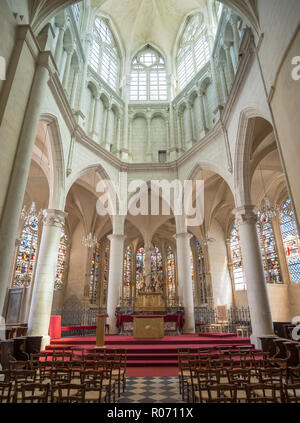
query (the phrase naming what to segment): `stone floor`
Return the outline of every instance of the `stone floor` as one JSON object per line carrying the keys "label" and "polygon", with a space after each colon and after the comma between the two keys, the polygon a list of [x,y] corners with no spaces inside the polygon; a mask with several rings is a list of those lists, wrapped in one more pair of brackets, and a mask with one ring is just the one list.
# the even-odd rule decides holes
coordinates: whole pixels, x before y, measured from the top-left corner
{"label": "stone floor", "polygon": [[121,396],[117,402],[120,403],[182,403],[182,399],[179,393],[178,377],[127,377],[126,388],[125,392],[121,394]]}

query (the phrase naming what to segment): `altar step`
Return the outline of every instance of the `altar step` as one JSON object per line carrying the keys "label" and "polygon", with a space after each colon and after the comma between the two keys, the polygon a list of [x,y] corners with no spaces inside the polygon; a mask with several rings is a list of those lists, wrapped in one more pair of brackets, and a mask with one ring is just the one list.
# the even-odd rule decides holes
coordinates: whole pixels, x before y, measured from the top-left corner
{"label": "altar step", "polygon": [[[206,337],[195,335],[167,336],[160,340],[136,340],[132,337],[115,335],[105,336],[105,345],[108,352],[113,352],[115,348],[127,348],[127,367],[174,367],[178,366],[177,351],[178,348],[187,348],[196,353],[198,348],[203,348],[207,347],[214,348],[222,345],[231,346],[233,350],[237,346],[248,346],[250,343],[248,338],[239,338],[235,336],[209,336]],[[95,336],[87,336],[83,337],[72,337],[56,339],[51,340],[51,344],[45,347],[47,351],[51,352],[53,346],[70,347],[75,347],[75,359],[79,358],[81,353],[80,348],[84,349],[84,353],[92,353],[95,346]]]}

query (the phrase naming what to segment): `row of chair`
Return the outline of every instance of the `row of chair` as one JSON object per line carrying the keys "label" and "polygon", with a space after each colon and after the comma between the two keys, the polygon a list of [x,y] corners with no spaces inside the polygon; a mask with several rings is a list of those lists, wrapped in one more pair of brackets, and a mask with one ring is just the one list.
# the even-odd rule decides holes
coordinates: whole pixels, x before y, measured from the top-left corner
{"label": "row of chair", "polygon": [[50,360],[46,359],[45,354],[32,354],[30,360],[25,362],[17,361],[13,361],[9,363],[9,369],[1,372],[5,383],[11,383],[14,391],[13,398],[15,400],[21,398],[21,387],[30,384],[46,385],[49,384],[52,398],[54,392],[58,392],[58,385],[62,384],[75,385],[80,384],[81,386],[86,385],[85,396],[87,391],[91,391],[91,382],[94,388],[97,387],[98,399],[99,401],[103,399],[108,402],[115,401],[117,388],[118,396],[121,394],[121,389],[125,392],[126,382],[126,372],[127,352],[122,349],[121,354],[109,353],[103,351],[95,353],[82,355],[78,360],[72,359],[74,355],[61,351],[57,351],[52,355]]}

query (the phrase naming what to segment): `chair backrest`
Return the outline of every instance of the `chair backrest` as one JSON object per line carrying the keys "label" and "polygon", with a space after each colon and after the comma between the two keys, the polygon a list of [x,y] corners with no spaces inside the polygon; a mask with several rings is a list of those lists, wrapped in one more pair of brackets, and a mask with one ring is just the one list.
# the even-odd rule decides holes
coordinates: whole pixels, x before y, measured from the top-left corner
{"label": "chair backrest", "polygon": [[300,383],[300,366],[296,367],[288,367],[288,372],[287,376],[291,383],[292,384]]}
{"label": "chair backrest", "polygon": [[47,403],[48,401],[48,395],[50,387],[50,385],[48,384],[34,383],[30,384],[22,384],[21,388],[22,394],[22,402],[25,403]]}
{"label": "chair backrest", "polygon": [[50,376],[51,384],[66,383],[71,383],[71,369],[64,369],[52,368],[50,371]]}
{"label": "chair backrest", "polygon": [[259,377],[260,383],[269,384],[273,384],[281,387],[283,383],[284,375],[284,369],[280,368],[260,368],[259,371]]}
{"label": "chair backrest", "polygon": [[294,403],[300,403],[300,383],[295,383],[297,384],[284,384],[284,391],[285,401],[289,403],[291,402]]}
{"label": "chair backrest", "polygon": [[227,305],[218,305],[216,306],[217,322],[220,323],[228,323],[229,318],[228,317],[228,312]]}
{"label": "chair backrest", "polygon": [[237,385],[235,384],[218,384],[214,385],[209,385],[207,386],[208,398],[208,402],[219,403],[233,403],[237,402]]}
{"label": "chair backrest", "polygon": [[63,350],[65,351],[56,351],[53,353],[52,360],[55,361],[68,361],[72,360],[72,352],[68,350]]}
{"label": "chair backrest", "polygon": [[80,373],[80,379],[81,383],[86,385],[86,387],[95,386],[101,386],[102,388],[102,383],[104,376],[104,371],[102,370],[82,370]]}
{"label": "chair backrest", "polygon": [[10,372],[11,370],[26,369],[31,369],[31,362],[29,361],[21,361],[17,360],[19,361],[9,361],[9,368]]}
{"label": "chair backrest", "polygon": [[278,402],[277,398],[276,397],[276,391],[275,386],[274,386],[270,384],[259,383],[257,384],[253,384],[245,385],[245,387],[247,398],[247,402],[264,403],[274,403]]}
{"label": "chair backrest", "polygon": [[11,395],[12,383],[10,382],[0,382],[0,403],[9,403],[11,399]]}
{"label": "chair backrest", "polygon": [[250,384],[251,376],[251,369],[228,369],[227,372],[228,382],[231,384],[237,383],[240,387],[241,386],[245,384]]}
{"label": "chair backrest", "polygon": [[56,387],[58,387],[58,401],[61,403],[71,403],[84,402],[85,396],[85,391],[86,385],[84,384],[60,384]]}
{"label": "chair backrest", "polygon": [[200,386],[203,385],[207,385],[212,383],[217,384],[219,384],[221,375],[220,374],[220,370],[218,369],[198,369],[197,372],[198,385]]}

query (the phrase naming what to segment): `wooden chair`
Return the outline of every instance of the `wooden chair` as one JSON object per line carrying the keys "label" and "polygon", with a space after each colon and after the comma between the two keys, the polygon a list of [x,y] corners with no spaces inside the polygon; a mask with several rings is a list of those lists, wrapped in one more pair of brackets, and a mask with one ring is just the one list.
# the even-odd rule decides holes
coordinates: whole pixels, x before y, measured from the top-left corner
{"label": "wooden chair", "polygon": [[97,371],[102,370],[104,375],[104,377],[102,383],[103,391],[104,389],[107,394],[107,402],[111,402],[112,397],[115,403],[115,399],[116,395],[115,396],[116,381],[112,376],[113,368],[114,370],[112,362],[108,362],[105,357],[105,359],[99,360],[97,362]]}
{"label": "wooden chair", "polygon": [[83,403],[85,399],[85,392],[86,386],[85,384],[81,385],[82,384],[60,384],[56,387],[58,388],[58,402],[61,403]]}
{"label": "wooden chair", "polygon": [[207,370],[209,367],[209,360],[203,360],[199,359],[201,360],[193,360],[189,361],[190,377],[186,380],[187,398],[189,403],[190,393],[190,389],[192,393],[192,400],[194,403],[195,399],[195,393],[198,389],[198,371],[203,370]]}
{"label": "wooden chair", "polygon": [[262,368],[260,369],[259,370],[259,383],[264,384],[270,385],[275,389],[275,393],[276,397],[281,399],[281,401],[284,401],[283,392],[283,384],[284,378],[286,381],[286,372],[281,368]]}
{"label": "wooden chair", "polygon": [[288,380],[291,384],[295,384],[300,383],[300,367],[298,366],[296,367],[288,367],[287,372],[287,382]]}
{"label": "wooden chair", "polygon": [[118,389],[118,395],[120,398],[121,388],[121,384],[123,384],[123,374],[121,378],[122,360],[122,355],[118,354],[107,354],[106,357],[107,363],[110,363],[112,368],[112,380],[116,382]]}
{"label": "wooden chair", "polygon": [[197,386],[193,385],[193,389],[192,396],[194,402],[198,402],[203,403],[208,402],[209,398],[208,391],[208,386],[218,384],[220,381],[220,374],[219,370],[213,369],[199,369],[197,372]]}
{"label": "wooden chair", "polygon": [[300,403],[300,383],[295,383],[297,384],[284,384],[283,388],[284,392],[284,398],[285,402],[290,403]]}
{"label": "wooden chair", "polygon": [[22,384],[21,388],[22,396],[22,403],[47,403],[48,401],[48,395],[50,387],[50,385],[48,384],[34,383],[32,384]]}
{"label": "wooden chair", "polygon": [[73,352],[69,350],[65,350],[63,351],[56,351],[53,353],[52,360],[55,361],[71,361],[73,357]]}
{"label": "wooden chair", "polygon": [[276,391],[275,386],[273,386],[269,384],[259,383],[260,384],[255,384],[247,385],[245,386],[247,398],[247,403],[275,403],[280,402],[278,398],[276,396]]}
{"label": "wooden chair", "polygon": [[31,362],[29,361],[9,361],[9,371],[22,369],[27,370],[31,370]]}
{"label": "wooden chair", "polygon": [[237,400],[238,402],[242,402],[246,401],[247,397],[246,395],[245,386],[251,384],[252,374],[251,369],[231,369],[227,371],[228,384],[236,384],[237,386]]}
{"label": "wooden chair", "polygon": [[125,391],[126,385],[126,379],[127,361],[127,354],[128,350],[124,348],[114,348],[113,350],[115,354],[121,355],[121,380],[123,392]]}
{"label": "wooden chair", "polygon": [[218,384],[214,385],[209,385],[207,386],[208,398],[207,402],[210,403],[236,403],[237,401],[237,385],[233,384]]}
{"label": "wooden chair", "polygon": [[10,382],[0,382],[0,403],[9,403],[11,399],[12,383]]}
{"label": "wooden chair", "polygon": [[195,360],[197,359],[197,355],[191,354],[178,354],[178,369],[179,387],[179,391],[182,395],[182,399],[185,400],[185,392],[187,392],[187,400],[189,400],[189,389],[188,380],[190,377],[190,361]]}
{"label": "wooden chair", "polygon": [[11,370],[9,373],[10,380],[13,382],[14,393],[13,394],[13,402],[17,402],[19,398],[20,400],[21,394],[21,388],[22,384],[27,384],[36,383],[36,371],[34,370],[20,369],[18,370]]}
{"label": "wooden chair", "polygon": [[84,371],[85,363],[83,360],[71,360],[66,362],[65,362],[68,367],[69,370],[70,368],[71,374],[71,380],[73,384],[79,383],[80,379],[80,373],[83,369]]}
{"label": "wooden chair", "polygon": [[82,371],[80,378],[82,384],[86,385],[85,392],[85,402],[92,402],[101,403],[106,402],[107,398],[107,392],[103,387],[104,371],[97,371],[89,370],[87,371]]}

